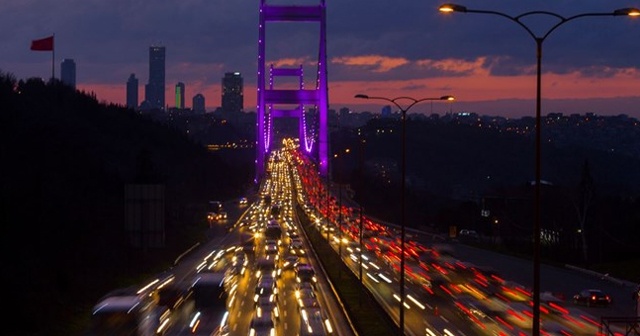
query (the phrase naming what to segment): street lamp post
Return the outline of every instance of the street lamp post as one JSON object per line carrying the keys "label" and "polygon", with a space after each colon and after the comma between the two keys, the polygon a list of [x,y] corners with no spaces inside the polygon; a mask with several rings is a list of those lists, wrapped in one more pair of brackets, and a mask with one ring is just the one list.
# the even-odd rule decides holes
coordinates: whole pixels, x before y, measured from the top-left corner
{"label": "street lamp post", "polygon": [[[399,335],[404,335],[404,321],[405,287],[405,200],[405,186],[406,164],[406,115],[408,110],[419,102],[439,100],[454,100],[454,96],[443,96],[436,98],[425,98],[417,99],[406,96],[402,96],[394,98],[378,97],[370,96],[363,94],[357,94],[354,98],[382,100],[393,103],[401,112],[401,123],[402,127],[401,136],[402,141],[401,162],[401,248],[400,281]],[[410,104],[404,107],[397,102],[400,101],[409,101]]]}
{"label": "street lamp post", "polygon": [[342,206],[342,198],[344,175],[344,163],[343,161],[346,154],[350,153],[350,149],[346,148],[348,149],[338,151],[339,153],[334,154],[334,159],[338,160],[337,165],[337,180],[339,193],[338,210],[338,214],[337,219],[338,225],[337,225],[339,232],[338,253],[341,260],[342,258],[343,232],[342,223],[343,225]]}
{"label": "street lamp post", "polygon": [[[534,252],[533,258],[534,268],[533,291],[533,324],[532,329],[534,336],[540,335],[540,250],[541,216],[540,212],[541,176],[541,70],[542,48],[543,43],[548,36],[556,29],[562,25],[572,20],[585,17],[606,16],[620,16],[624,15],[633,16],[640,16],[640,10],[633,8],[626,8],[620,9],[607,13],[585,13],[567,17],[548,11],[530,11],[516,16],[512,16],[501,12],[489,10],[479,10],[469,9],[464,6],[453,4],[445,4],[439,7],[439,11],[446,13],[454,12],[488,14],[500,16],[508,19],[525,29],[528,34],[533,38],[536,44],[536,58],[537,62],[536,83],[536,105],[535,118],[536,122],[535,145],[535,175],[534,198],[534,227],[533,231],[534,239]],[[530,15],[540,15],[551,16],[556,18],[560,21],[554,25],[542,35],[537,35],[525,24],[520,20]]]}

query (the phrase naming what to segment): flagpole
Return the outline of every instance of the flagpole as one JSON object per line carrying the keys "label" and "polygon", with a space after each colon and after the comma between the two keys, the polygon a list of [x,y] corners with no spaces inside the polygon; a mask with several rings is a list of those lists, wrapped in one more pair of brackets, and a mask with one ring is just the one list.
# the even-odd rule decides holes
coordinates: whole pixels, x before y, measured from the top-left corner
{"label": "flagpole", "polygon": [[53,34],[52,49],[52,73],[51,82],[53,83],[55,79],[55,33]]}

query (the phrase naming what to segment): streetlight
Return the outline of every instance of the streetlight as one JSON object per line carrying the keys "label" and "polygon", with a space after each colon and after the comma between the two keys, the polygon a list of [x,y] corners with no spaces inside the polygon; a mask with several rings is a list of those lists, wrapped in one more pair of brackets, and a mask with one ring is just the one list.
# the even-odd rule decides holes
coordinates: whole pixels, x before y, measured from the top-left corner
{"label": "streetlight", "polygon": [[[538,336],[540,333],[540,236],[541,228],[540,224],[541,218],[540,211],[541,155],[541,71],[542,45],[545,40],[555,29],[568,22],[578,18],[600,16],[640,16],[640,10],[636,8],[623,8],[607,13],[585,13],[567,17],[548,11],[531,11],[515,16],[511,16],[501,12],[489,10],[473,10],[457,4],[445,4],[439,7],[439,11],[446,13],[456,12],[469,13],[490,14],[500,16],[509,19],[525,29],[528,34],[536,41],[537,50],[536,54],[537,62],[536,97],[536,105],[535,166],[534,227],[533,233],[534,237],[534,254],[533,258],[534,268],[533,301],[533,335]],[[537,35],[525,24],[520,20],[531,15],[545,15],[557,18],[560,21],[554,25],[542,35]]]}
{"label": "streetlight", "polygon": [[341,150],[332,157],[338,161],[337,174],[339,192],[338,211],[338,216],[337,218],[339,234],[339,251],[338,249],[339,257],[342,259],[343,231],[342,226],[343,221],[342,212],[342,193],[344,177],[344,163],[343,161],[345,156],[350,153],[350,149],[349,148]]}
{"label": "streetlight", "polygon": [[[404,320],[405,280],[405,199],[405,185],[406,163],[406,114],[409,109],[418,103],[425,101],[443,100],[452,101],[456,99],[452,96],[448,95],[435,98],[425,98],[417,99],[406,96],[402,96],[394,98],[378,97],[370,96],[363,94],[357,94],[354,98],[383,100],[390,102],[400,109],[401,113],[402,132],[401,133],[402,142],[401,163],[401,243],[400,288],[399,334],[404,335]],[[404,107],[397,102],[400,101],[409,101],[410,104]]]}

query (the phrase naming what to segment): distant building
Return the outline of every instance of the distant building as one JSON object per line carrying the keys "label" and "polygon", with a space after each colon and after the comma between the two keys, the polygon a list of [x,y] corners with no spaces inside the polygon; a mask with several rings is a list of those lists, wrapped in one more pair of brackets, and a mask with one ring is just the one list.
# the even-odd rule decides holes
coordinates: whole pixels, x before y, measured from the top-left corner
{"label": "distant building", "polygon": [[145,87],[145,99],[149,104],[151,108],[160,109],[165,109],[165,47],[161,46],[151,46],[149,49],[149,80]]}
{"label": "distant building", "polygon": [[76,65],[74,59],[64,59],[61,64],[61,80],[63,83],[72,87],[75,89],[76,85]]}
{"label": "distant building", "polygon": [[222,81],[222,101],[221,107],[224,112],[243,112],[243,78],[239,72],[234,72],[232,73],[226,73]]}
{"label": "distant building", "polygon": [[389,105],[385,105],[381,110],[381,117],[386,118],[391,117],[391,106]]}
{"label": "distant building", "polygon": [[204,113],[206,112],[205,105],[205,98],[202,94],[198,93],[193,97],[192,104],[192,108],[195,113]]}
{"label": "distant building", "polygon": [[184,109],[185,107],[185,84],[181,82],[178,82],[175,87],[175,107],[179,109]]}
{"label": "distant building", "polygon": [[132,72],[127,81],[126,88],[126,106],[134,110],[138,109],[138,93],[139,81]]}

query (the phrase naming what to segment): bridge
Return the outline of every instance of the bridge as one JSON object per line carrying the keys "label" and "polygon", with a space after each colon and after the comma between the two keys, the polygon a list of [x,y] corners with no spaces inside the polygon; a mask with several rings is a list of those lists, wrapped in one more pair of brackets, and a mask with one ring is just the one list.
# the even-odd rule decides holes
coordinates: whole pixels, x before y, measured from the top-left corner
{"label": "bridge", "polygon": [[[258,60],[257,81],[257,100],[256,171],[255,182],[260,181],[265,173],[265,160],[273,145],[273,129],[274,119],[281,118],[297,118],[299,127],[299,138],[306,154],[317,156],[320,174],[325,176],[328,172],[328,153],[329,149],[327,127],[328,96],[327,81],[326,40],[326,7],[325,0],[320,0],[320,4],[312,6],[270,5],[265,0],[261,0],[259,14]],[[266,68],[267,25],[273,22],[283,22],[302,23],[313,22],[319,24],[317,68],[315,72],[315,84],[313,88],[306,88],[303,64],[298,68],[277,68],[272,65]],[[298,81],[298,89],[279,89],[275,83],[282,77],[290,77]],[[316,113],[318,117],[318,130],[313,129],[313,125],[309,126],[308,117],[309,113]],[[312,107],[308,113],[307,107]]]}

